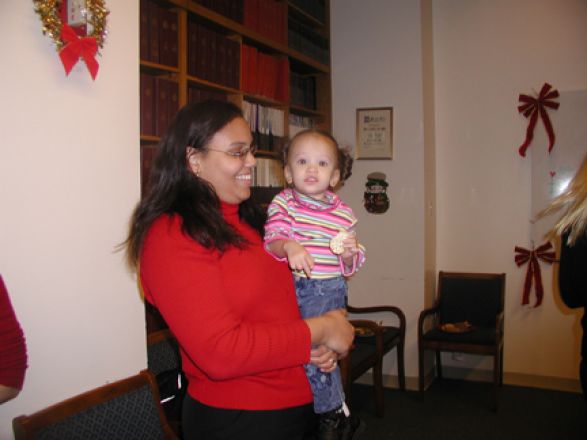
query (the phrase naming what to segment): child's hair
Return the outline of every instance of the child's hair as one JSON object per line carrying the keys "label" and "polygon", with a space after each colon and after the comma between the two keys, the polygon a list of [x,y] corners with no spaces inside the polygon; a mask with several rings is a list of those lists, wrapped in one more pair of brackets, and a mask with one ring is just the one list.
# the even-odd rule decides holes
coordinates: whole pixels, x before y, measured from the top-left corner
{"label": "child's hair", "polygon": [[302,138],[309,135],[314,135],[322,137],[328,140],[337,152],[337,160],[336,167],[340,172],[340,184],[342,184],[352,175],[352,169],[353,159],[350,154],[348,148],[341,148],[335,138],[329,132],[316,128],[310,128],[297,132],[284,147],[282,160],[284,165],[287,164],[290,151],[297,141]]}
{"label": "child's hair", "polygon": [[547,235],[550,239],[568,233],[567,245],[573,245],[579,237],[585,235],[587,228],[587,155],[585,155],[579,169],[567,187],[559,196],[555,198],[549,206],[537,215],[537,219],[558,211],[565,208],[564,213],[553,228]]}

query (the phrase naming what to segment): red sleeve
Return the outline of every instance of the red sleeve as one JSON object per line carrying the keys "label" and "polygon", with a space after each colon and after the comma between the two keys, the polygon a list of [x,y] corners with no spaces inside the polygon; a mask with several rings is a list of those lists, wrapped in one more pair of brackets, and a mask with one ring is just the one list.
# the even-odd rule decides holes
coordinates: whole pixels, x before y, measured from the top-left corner
{"label": "red sleeve", "polygon": [[[180,232],[179,221],[156,221],[148,233],[141,256],[141,278],[146,298],[158,308],[188,356],[206,375],[215,380],[233,378],[308,363],[311,340],[309,328],[300,317],[294,302],[295,313],[288,317],[276,316],[272,322],[252,322],[246,315],[240,316],[234,311],[233,302],[242,300],[236,292],[227,292],[223,278],[230,275],[222,271],[218,253],[205,249]],[[263,308],[263,303],[254,305]]]}
{"label": "red sleeve", "polygon": [[27,357],[26,346],[23,332],[18,322],[13,309],[5,285],[0,275],[0,384],[18,389],[22,389],[27,365]]}

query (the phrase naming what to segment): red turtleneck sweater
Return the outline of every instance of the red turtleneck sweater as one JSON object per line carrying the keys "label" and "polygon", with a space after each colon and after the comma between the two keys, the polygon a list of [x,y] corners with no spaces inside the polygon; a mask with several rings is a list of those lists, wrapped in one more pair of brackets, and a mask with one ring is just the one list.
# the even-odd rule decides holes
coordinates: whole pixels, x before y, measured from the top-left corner
{"label": "red turtleneck sweater", "polygon": [[181,217],[164,215],[155,221],[146,236],[140,260],[140,276],[146,300],[158,308],[178,340],[182,351],[183,369],[189,381],[188,392],[194,399],[213,407],[252,410],[271,410],[307,404],[313,400],[303,367],[310,360],[310,328],[301,320],[296,301],[291,273],[286,263],[278,262],[264,251],[261,236],[238,218],[238,206],[222,204],[222,212],[227,221],[252,244],[244,249],[230,248],[222,254],[216,251],[206,249],[181,232]]}

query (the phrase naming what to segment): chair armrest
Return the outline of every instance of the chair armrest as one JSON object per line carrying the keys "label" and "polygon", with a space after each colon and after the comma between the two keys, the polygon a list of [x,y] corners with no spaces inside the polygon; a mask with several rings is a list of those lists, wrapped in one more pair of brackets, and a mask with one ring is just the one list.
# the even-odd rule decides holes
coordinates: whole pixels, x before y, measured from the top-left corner
{"label": "chair armrest", "polygon": [[423,336],[424,332],[424,325],[427,318],[432,317],[435,319],[437,318],[437,314],[439,310],[439,306],[437,303],[436,305],[430,308],[424,310],[420,313],[418,321],[418,337],[419,339]]}
{"label": "chair armrest", "polygon": [[399,328],[402,335],[406,334],[405,333],[406,325],[406,320],[405,315],[401,309],[395,306],[388,305],[384,305],[363,307],[355,307],[347,304],[347,312],[355,314],[361,314],[383,312],[390,312],[394,314],[397,318],[399,322]]}

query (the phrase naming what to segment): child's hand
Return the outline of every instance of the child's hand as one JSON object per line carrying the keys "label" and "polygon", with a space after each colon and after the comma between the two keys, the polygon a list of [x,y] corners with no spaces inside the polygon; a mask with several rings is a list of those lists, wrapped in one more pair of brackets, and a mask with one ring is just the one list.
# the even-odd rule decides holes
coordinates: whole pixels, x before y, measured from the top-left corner
{"label": "child's hand", "polygon": [[353,262],[355,255],[359,253],[360,249],[358,240],[355,232],[352,232],[344,239],[342,243],[344,247],[344,251],[340,256],[346,266],[351,266]]}
{"label": "child's hand", "polygon": [[314,259],[303,246],[296,242],[292,240],[288,240],[283,246],[285,252],[288,260],[289,266],[292,270],[303,270],[308,278],[310,278],[312,269],[314,266]]}

